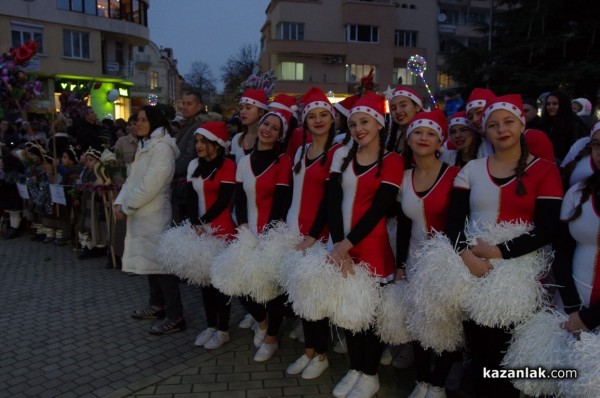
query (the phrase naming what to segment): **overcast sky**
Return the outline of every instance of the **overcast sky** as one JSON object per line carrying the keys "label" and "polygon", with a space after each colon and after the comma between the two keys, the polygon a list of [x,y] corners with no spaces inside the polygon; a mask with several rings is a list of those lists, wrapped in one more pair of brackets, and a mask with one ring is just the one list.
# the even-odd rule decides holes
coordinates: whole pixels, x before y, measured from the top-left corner
{"label": "overcast sky", "polygon": [[245,44],[253,44],[259,47],[260,43],[260,30],[266,19],[265,11],[270,0],[152,0],[148,11],[150,38],[157,46],[173,48],[175,58],[178,62],[179,73],[184,76],[190,72],[191,64],[196,61],[201,61],[208,64],[218,89],[223,88],[220,79],[220,67]]}

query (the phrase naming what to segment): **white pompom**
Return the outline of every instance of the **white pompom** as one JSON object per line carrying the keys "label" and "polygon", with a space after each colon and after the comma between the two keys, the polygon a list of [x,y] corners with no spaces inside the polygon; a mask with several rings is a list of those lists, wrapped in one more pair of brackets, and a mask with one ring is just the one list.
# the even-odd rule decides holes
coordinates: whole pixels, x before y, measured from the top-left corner
{"label": "white pompom", "polygon": [[295,246],[302,241],[303,237],[298,233],[287,227],[285,223],[281,222],[277,222],[259,236],[257,245],[245,267],[244,275],[246,275],[247,287],[247,294],[259,303],[265,303],[283,293],[279,286],[277,278],[281,264],[285,256],[295,252]]}
{"label": "white pompom", "polygon": [[[563,369],[567,367],[565,360],[567,354],[568,342],[573,336],[559,325],[569,319],[566,315],[551,309],[546,309],[537,313],[525,322],[518,325],[514,328],[511,342],[501,365],[508,369],[521,369],[527,367],[534,369],[541,367],[549,371],[553,369]],[[511,381],[516,388],[529,396],[538,397],[544,395],[558,395],[559,381],[555,379],[516,379]]]}
{"label": "white pompom", "polygon": [[370,325],[374,322],[377,308],[381,301],[381,287],[378,281],[374,277],[369,265],[365,261],[358,264],[354,264],[354,275],[350,274],[344,277],[339,269],[335,285],[331,287],[337,294],[335,299],[336,304],[333,312],[330,317],[333,324],[337,325],[353,332],[359,332],[368,329]]}
{"label": "white pompom", "polygon": [[[476,279],[464,301],[464,308],[471,319],[482,325],[492,327],[508,327],[516,323],[523,322],[539,310],[547,299],[545,292],[540,280],[548,270],[551,260],[545,250],[538,250],[513,259],[498,259],[490,260],[494,268],[484,277]],[[528,232],[533,228],[524,222],[516,223],[503,222],[496,224],[481,225],[477,223],[471,222],[467,231],[468,240],[474,243],[476,239],[480,238],[493,245],[502,243]]]}
{"label": "white pompom", "polygon": [[462,347],[464,343],[464,338],[461,312],[449,310],[446,314],[433,317],[416,308],[408,314],[407,323],[408,329],[411,334],[417,338],[421,345],[425,348],[429,348],[440,354],[445,351],[452,352]]}
{"label": "white pompom", "polygon": [[189,220],[185,220],[183,223],[168,229],[161,234],[156,250],[156,256],[158,261],[168,273],[180,276],[179,273],[179,269],[182,264],[181,257],[189,257],[189,253],[182,253],[182,250],[189,250],[189,243],[195,234],[193,229]]}
{"label": "white pompom", "polygon": [[333,287],[339,272],[336,266],[328,262],[328,253],[325,247],[321,242],[317,243],[305,251],[295,251],[285,258],[281,265],[279,276],[279,283],[288,295],[289,300],[295,313],[304,319],[314,321],[328,317],[333,313],[335,304],[335,292]]}
{"label": "white pompom", "polygon": [[568,367],[577,370],[577,379],[564,379],[559,382],[560,391],[562,396],[569,397],[585,398],[590,397],[600,397],[600,335],[592,332],[582,332],[577,340],[573,339],[569,341],[569,352],[567,360]]}
{"label": "white pompom", "polygon": [[412,341],[413,339],[407,328],[407,313],[413,309],[409,294],[408,282],[400,281],[401,282],[385,285],[382,290],[382,297],[380,306],[378,308],[376,316],[376,332],[384,343],[394,345],[398,345]]}
{"label": "white pompom", "polygon": [[195,234],[194,238],[189,242],[194,247],[189,249],[194,252],[194,260],[189,262],[184,262],[180,270],[181,277],[185,278],[192,284],[203,286],[208,286],[211,282],[211,263],[214,257],[224,251],[227,245],[226,241],[215,236],[216,230],[208,226],[204,226],[204,232],[200,235]]}
{"label": "white pompom", "polygon": [[210,265],[212,285],[225,294],[232,296],[242,296],[247,294],[247,283],[245,272],[246,265],[259,241],[252,231],[246,228],[241,228],[237,230],[236,239],[224,250],[214,257]]}

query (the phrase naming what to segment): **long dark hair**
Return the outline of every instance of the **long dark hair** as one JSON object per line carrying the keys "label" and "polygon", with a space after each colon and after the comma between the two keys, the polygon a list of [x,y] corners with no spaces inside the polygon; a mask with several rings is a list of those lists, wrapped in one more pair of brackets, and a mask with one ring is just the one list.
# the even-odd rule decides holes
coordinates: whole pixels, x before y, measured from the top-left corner
{"label": "long dark hair", "polygon": [[[306,149],[307,134],[308,128],[307,123],[308,122],[304,121],[303,126],[303,135],[302,140],[301,153],[300,157],[298,161],[294,166],[294,173],[296,174],[300,172],[302,163],[305,155]],[[326,165],[328,152],[332,145],[335,134],[335,123],[332,123],[328,132],[328,136],[325,145],[323,154],[320,163],[322,166]]]}
{"label": "long dark hair", "polygon": [[576,135],[573,130],[576,114],[572,111],[571,102],[568,95],[564,92],[560,91],[553,91],[547,96],[546,101],[551,97],[557,98],[558,102],[558,113],[554,116],[549,116],[547,109],[547,105],[545,104],[542,110],[541,118],[539,124],[539,129],[551,136],[566,136],[574,139]]}
{"label": "long dark hair", "polygon": [[597,196],[600,192],[600,170],[595,170],[593,174],[588,177],[583,181],[581,189],[579,190],[581,193],[581,197],[580,201],[574,209],[571,215],[567,221],[571,222],[578,218],[582,212],[582,207],[585,202],[589,199],[591,195]]}
{"label": "long dark hair", "polygon": [[[275,163],[279,163],[279,157],[283,152],[283,146],[282,141],[284,140],[277,140],[274,144],[273,150],[275,154]],[[274,114],[271,114],[276,117],[280,124],[280,136],[286,133],[283,130],[283,123],[280,117]],[[256,149],[258,141],[258,137],[257,139],[257,143],[255,144],[255,148],[250,155],[251,159],[255,159],[257,155],[256,154]],[[264,114],[260,121],[259,122],[259,126],[265,121],[263,120]]]}
{"label": "long dark hair", "polygon": [[524,133],[521,133],[520,138],[521,153],[515,170],[515,174],[517,181],[517,195],[522,196],[526,195],[526,190],[523,182],[522,177],[526,175],[525,170],[527,166],[527,160],[529,153],[527,142]]}
{"label": "long dark hair", "polygon": [[172,129],[167,116],[158,108],[150,105],[146,105],[141,108],[141,111],[144,111],[148,120],[150,127],[149,135],[158,128],[163,127],[168,134],[172,135]]}
{"label": "long dark hair", "polygon": [[579,152],[572,161],[571,161],[563,168],[562,173],[562,181],[563,187],[565,191],[569,188],[569,182],[572,174],[578,163],[585,157],[591,154],[591,145],[589,141]]}
{"label": "long dark hair", "polygon": [[[470,132],[472,136],[472,141],[471,145],[468,150],[468,154],[469,160],[476,159],[480,147],[483,141],[483,137],[473,129],[469,128]],[[461,164],[462,157],[462,152],[457,150],[456,157],[454,165],[460,167],[462,163]]]}
{"label": "long dark hair", "polygon": [[[215,161],[215,170],[218,170],[223,164],[225,160],[225,149],[215,141],[209,140],[205,137],[206,142],[217,147],[217,156],[211,161]],[[196,178],[200,177],[201,173],[202,166],[208,162],[199,157],[198,158],[198,164],[196,168],[192,174],[192,178]],[[211,182],[214,178],[216,173],[213,172],[210,177]]]}
{"label": "long dark hair", "polygon": [[[379,147],[377,165],[378,169],[376,175],[378,177],[380,176],[383,164],[383,158],[385,154],[386,150],[385,145],[386,133],[386,129],[384,125],[379,131]],[[341,166],[340,173],[343,173],[351,162],[355,160],[358,149],[358,144],[355,140],[352,146],[346,157],[344,158]]]}

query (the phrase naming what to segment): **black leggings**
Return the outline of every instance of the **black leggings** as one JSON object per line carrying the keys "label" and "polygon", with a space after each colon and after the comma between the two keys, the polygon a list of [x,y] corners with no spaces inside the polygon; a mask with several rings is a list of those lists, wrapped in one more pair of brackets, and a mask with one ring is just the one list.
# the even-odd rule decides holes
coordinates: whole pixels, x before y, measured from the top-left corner
{"label": "black leggings", "polygon": [[384,344],[375,333],[372,326],[368,330],[353,334],[351,331],[345,330],[346,339],[350,364],[350,369],[361,371],[367,375],[376,375],[379,364],[384,348]]}
{"label": "black leggings", "polygon": [[221,331],[227,331],[229,326],[230,314],[231,307],[230,300],[230,296],[225,295],[213,286],[211,285],[202,287],[202,294],[205,313],[208,327],[216,328]]}
{"label": "black leggings", "polygon": [[329,319],[325,318],[317,321],[310,321],[302,319],[305,341],[305,348],[310,349],[314,349],[317,354],[321,354],[326,353],[328,340],[329,329]]}
{"label": "black leggings", "polygon": [[439,387],[444,388],[446,379],[451,368],[453,362],[461,360],[461,353],[457,351],[453,352],[449,352],[445,351],[438,355],[431,349],[426,349],[418,342],[412,342],[415,364],[417,374],[416,381],[424,382]]}
{"label": "black leggings", "polygon": [[179,279],[177,276],[169,274],[149,274],[148,278],[150,294],[149,304],[155,306],[165,306],[166,316],[172,320],[177,320],[183,316],[183,309],[179,287]]}
{"label": "black leggings", "polygon": [[268,321],[267,336],[277,336],[284,317],[287,316],[294,316],[290,306],[286,304],[288,297],[284,294],[277,297],[269,301],[264,305],[258,303],[248,296],[240,297],[240,302],[249,314],[250,313],[257,322],[261,322],[265,320],[268,313]]}

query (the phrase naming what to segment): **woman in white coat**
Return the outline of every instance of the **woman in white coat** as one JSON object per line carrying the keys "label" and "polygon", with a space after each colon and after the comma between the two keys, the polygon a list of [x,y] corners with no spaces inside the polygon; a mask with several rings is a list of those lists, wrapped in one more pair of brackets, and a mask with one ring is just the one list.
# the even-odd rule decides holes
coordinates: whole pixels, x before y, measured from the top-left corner
{"label": "woman in white coat", "polygon": [[148,275],[150,294],[149,305],[143,309],[134,311],[131,316],[136,319],[163,319],[150,327],[149,333],[159,335],[180,331],[186,328],[179,288],[179,281],[177,277],[166,272],[156,258],[155,251],[161,233],[168,228],[171,221],[170,186],[174,173],[175,160],[180,154],[174,139],[170,135],[170,127],[168,119],[159,109],[146,105],[139,111],[136,129],[139,140],[134,162],[131,164],[128,177],[117,198],[114,206],[117,217],[127,216],[127,229],[122,266],[123,271],[141,275]]}

